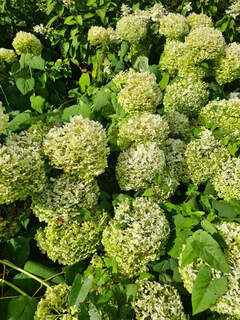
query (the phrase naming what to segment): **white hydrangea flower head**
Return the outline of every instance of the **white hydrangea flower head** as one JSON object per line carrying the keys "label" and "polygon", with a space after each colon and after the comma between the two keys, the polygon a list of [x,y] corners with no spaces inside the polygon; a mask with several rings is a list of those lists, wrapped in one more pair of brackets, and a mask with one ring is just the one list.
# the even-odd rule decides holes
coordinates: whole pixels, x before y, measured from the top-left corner
{"label": "white hydrangea flower head", "polygon": [[159,33],[165,35],[167,39],[173,40],[180,40],[184,38],[189,32],[189,27],[187,23],[186,18],[180,14],[173,13],[169,13],[168,15],[163,17],[160,22],[160,26]]}
{"label": "white hydrangea flower head", "polygon": [[167,122],[169,126],[171,136],[179,136],[184,137],[189,136],[190,132],[190,125],[188,117],[184,114],[178,112],[174,110],[169,110],[169,111],[164,113],[163,117]]}
{"label": "white hydrangea flower head", "polygon": [[224,51],[225,47],[225,41],[221,31],[210,27],[201,26],[201,27],[192,30],[189,34],[185,39],[185,44],[188,51],[191,55],[194,62],[199,63],[205,60],[214,60],[218,58]]}
{"label": "white hydrangea flower head", "polygon": [[[239,318],[240,304],[240,275],[239,271],[240,265],[240,225],[234,222],[221,222],[215,226],[218,230],[225,241],[227,245],[227,249],[225,249],[224,253],[231,269],[232,273],[226,274],[214,269],[210,267],[213,278],[218,278],[223,275],[227,277],[228,281],[228,291],[219,299],[215,305],[210,308],[212,310],[224,315],[233,317],[232,319]],[[196,259],[191,263],[185,266],[186,267],[181,267],[182,262],[182,253],[179,258],[179,271],[183,280],[185,288],[187,289],[189,293],[192,293],[193,285],[198,273],[200,266],[205,263],[200,259]]]}
{"label": "white hydrangea flower head", "polygon": [[121,189],[127,191],[131,190],[135,190],[135,191],[147,188],[153,181],[156,176],[161,174],[165,166],[165,156],[163,151],[159,147],[157,143],[149,141],[148,142],[136,145],[120,153],[116,167],[116,176]]}
{"label": "white hydrangea flower head", "polygon": [[106,225],[108,216],[105,212],[95,211],[91,221],[80,222],[76,219],[72,221],[66,222],[58,221],[57,223],[48,225],[44,228],[40,227],[35,236],[38,246],[43,254],[47,253],[48,257],[54,262],[58,261],[59,264],[70,265],[81,260],[91,257],[96,251],[101,241],[102,232]]}
{"label": "white hydrangea flower head", "polygon": [[25,54],[30,54],[34,56],[37,56],[41,54],[42,49],[42,45],[39,39],[36,38],[33,34],[21,31],[19,31],[16,35],[14,39],[12,44],[15,50],[18,55]]}
{"label": "white hydrangea flower head", "polygon": [[3,132],[4,133],[8,126],[8,123],[9,117],[4,113],[5,109],[2,104],[1,100],[0,103],[0,136]]}
{"label": "white hydrangea flower head", "polygon": [[162,99],[162,94],[160,89],[156,81],[155,75],[148,72],[135,72],[131,70],[126,80],[126,83],[124,87],[118,94],[118,103],[122,106],[126,113],[132,114],[138,112],[142,112],[146,111],[147,112],[154,113],[157,107]]}
{"label": "white hydrangea flower head", "polygon": [[43,320],[56,318],[56,317],[53,315],[57,313],[57,319],[60,320],[77,320],[79,312],[75,306],[68,306],[68,297],[70,293],[71,287],[65,283],[61,283],[52,287],[48,287],[44,295],[39,302],[37,306],[37,309],[34,316],[34,320]]}
{"label": "white hydrangea flower head", "polygon": [[84,118],[80,115],[78,116],[72,117],[70,123],[65,124],[63,127],[55,127],[50,130],[46,136],[43,145],[45,155],[49,157],[51,163],[55,168],[62,169],[67,173],[75,174],[83,178],[90,179],[99,175],[104,172],[104,170],[107,166],[107,157],[109,153],[109,149],[107,146],[107,138],[105,130],[100,123],[95,121]]}
{"label": "white hydrangea flower head", "polygon": [[186,20],[189,25],[191,29],[192,30],[201,27],[213,27],[213,22],[211,18],[206,15],[202,13],[200,14],[192,13],[186,17]]}
{"label": "white hydrangea flower head", "polygon": [[0,60],[4,61],[6,63],[11,65],[12,64],[17,60],[17,57],[14,51],[10,49],[0,48]]}
{"label": "white hydrangea flower head", "polygon": [[220,129],[224,130],[226,136],[229,136],[234,139],[239,140],[240,134],[240,98],[231,98],[228,100],[214,100],[209,102],[206,106],[202,108],[199,115],[199,119],[202,124],[210,128],[214,125]]}
{"label": "white hydrangea flower head", "polygon": [[152,114],[145,112],[143,113],[134,115],[130,118],[124,119],[119,124],[119,130],[117,143],[121,150],[124,150],[130,147],[130,146],[149,141],[156,142],[161,146],[167,138],[169,134],[169,129],[167,121],[163,119],[160,115]]}
{"label": "white hydrangea flower head", "polygon": [[128,5],[124,4],[121,5],[121,10],[122,16],[126,16],[130,14],[131,13],[131,9]]}
{"label": "white hydrangea flower head", "polygon": [[183,320],[187,320],[187,317],[184,313],[184,311],[180,296],[177,291],[173,286],[166,284],[161,284],[157,282],[145,279],[137,281],[138,289],[136,301],[131,304],[136,314],[136,320],[146,320],[150,319],[163,320],[170,320],[174,319]]}
{"label": "white hydrangea flower head", "polygon": [[121,71],[114,77],[112,81],[113,81],[117,88],[120,90],[125,86],[128,80],[135,72],[133,69],[129,69],[128,71]]}
{"label": "white hydrangea flower head", "polygon": [[216,174],[213,179],[213,183],[214,187],[218,194],[218,196],[228,201],[233,200],[240,200],[240,159],[238,158],[233,158],[223,163],[221,168]]}
{"label": "white hydrangea flower head", "polygon": [[162,174],[158,176],[158,181],[161,180],[161,183],[157,185],[156,183],[152,184],[150,189],[152,193],[151,197],[157,202],[164,202],[172,196],[176,190],[179,184],[179,180],[174,171],[165,168],[162,173]]}
{"label": "white hydrangea flower head", "polygon": [[40,221],[44,221],[49,224],[56,223],[56,221],[60,220],[64,222],[75,218],[82,215],[81,208],[91,209],[98,204],[99,188],[96,179],[88,180],[83,180],[76,176],[72,176],[68,174],[63,174],[57,178],[51,178],[49,182],[41,193],[34,194],[32,197],[32,209],[34,213],[39,219]]}
{"label": "white hydrangea flower head", "polygon": [[207,182],[209,180],[211,181],[216,173],[225,161],[229,159],[230,155],[227,149],[222,145],[220,141],[216,140],[212,134],[210,130],[204,130],[199,134],[199,138],[189,143],[186,150],[185,155],[188,173],[191,179],[195,184],[199,184]]}
{"label": "white hydrangea flower head", "polygon": [[233,3],[231,3],[228,9],[227,11],[226,9],[226,14],[227,14],[233,18],[234,19],[236,19],[240,14],[240,0],[237,0],[233,1]]}
{"label": "white hydrangea flower head", "polygon": [[166,9],[165,9],[161,3],[155,3],[154,6],[149,9],[149,11],[151,15],[151,20],[154,22],[158,22],[158,24],[161,20],[167,13]]}
{"label": "white hydrangea flower head", "polygon": [[226,47],[224,54],[220,56],[218,60],[215,63],[215,71],[216,81],[221,85],[232,82],[233,81],[239,78],[240,78],[240,44],[235,42],[230,44]]}
{"label": "white hydrangea flower head", "polygon": [[176,76],[177,72],[182,60],[182,58],[185,52],[185,47],[183,42],[176,40],[168,40],[168,38],[165,44],[163,53],[160,58],[160,62],[159,63],[161,70],[168,71],[168,72],[172,77]]}
{"label": "white hydrangea flower head", "polygon": [[186,115],[186,116],[193,117],[197,116],[203,106],[207,103],[209,95],[208,87],[207,83],[200,80],[194,80],[190,78],[183,78],[170,84],[166,87],[166,91],[165,93],[163,102],[164,106],[164,110],[167,114],[170,111],[177,111]]}
{"label": "white hydrangea flower head", "polygon": [[110,222],[108,226],[103,233],[102,243],[104,246],[107,256],[116,260],[118,265],[119,272],[131,278],[136,276],[147,269],[146,265],[151,261],[157,260],[164,252],[170,229],[168,222],[163,212],[158,205],[149,199],[143,198],[136,198],[135,200],[131,201],[127,199],[120,203],[115,210],[115,216]]}
{"label": "white hydrangea flower head", "polygon": [[88,41],[92,44],[98,44],[100,43],[104,45],[110,44],[112,42],[118,42],[120,38],[119,37],[115,31],[111,28],[106,29],[103,27],[97,26],[93,26],[89,29],[88,34]]}
{"label": "white hydrangea flower head", "polygon": [[41,146],[29,136],[27,132],[22,132],[19,134],[11,134],[6,140],[6,144],[0,146],[0,204],[8,204],[17,200],[25,200],[30,195],[35,192],[41,192],[45,186],[46,178],[44,164],[41,154]]}
{"label": "white hydrangea flower head", "polygon": [[147,33],[148,25],[148,20],[147,20],[143,18],[141,19],[138,15],[132,14],[128,14],[130,15],[124,15],[117,23],[116,28],[116,32],[120,38],[121,40],[125,40],[131,42],[129,43],[134,43],[138,42],[146,37]]}

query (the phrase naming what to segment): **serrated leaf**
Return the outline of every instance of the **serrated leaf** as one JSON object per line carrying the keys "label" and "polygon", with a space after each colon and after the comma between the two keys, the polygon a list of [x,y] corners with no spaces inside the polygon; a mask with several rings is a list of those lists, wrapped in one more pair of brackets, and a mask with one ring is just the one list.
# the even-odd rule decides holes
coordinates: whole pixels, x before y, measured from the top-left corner
{"label": "serrated leaf", "polygon": [[213,200],[211,201],[213,209],[215,209],[220,217],[229,218],[234,218],[238,216],[240,211],[239,212],[240,206],[235,206],[230,204],[230,203],[226,201],[221,201]]}
{"label": "serrated leaf", "polygon": [[70,107],[64,109],[62,116],[62,120],[65,121],[69,121],[72,116],[78,115],[82,115],[84,117],[82,118],[87,118],[92,119],[93,114],[92,114],[90,106],[86,104],[82,103],[83,104],[75,105],[74,105]]}
{"label": "serrated leaf", "polygon": [[206,310],[212,306],[216,304],[220,297],[224,295],[228,289],[228,285],[227,287],[228,282],[226,277],[222,277],[213,279],[211,279],[211,272],[210,268],[206,266],[202,266],[200,269],[196,279],[195,280],[193,287],[192,295],[192,299],[193,315],[195,315]]}
{"label": "serrated leaf", "polygon": [[8,320],[32,320],[34,317],[38,302],[37,298],[30,299],[24,296],[20,296],[17,298],[11,299],[8,305]]}
{"label": "serrated leaf", "polygon": [[23,112],[25,113],[21,113],[17,115],[14,119],[10,121],[8,126],[8,130],[15,131],[19,130],[21,126],[21,124],[22,124],[27,120],[31,118],[31,114],[29,113]]}
{"label": "serrated leaf", "polygon": [[32,91],[35,85],[35,81],[34,78],[27,76],[22,76],[24,77],[19,77],[15,78],[16,85],[20,92],[24,95],[25,95],[31,91]]}
{"label": "serrated leaf", "polygon": [[77,274],[73,283],[72,288],[69,295],[69,302],[70,306],[74,306],[78,307],[80,303],[84,302],[92,286],[93,280],[93,279],[88,278],[83,281],[82,278],[83,277],[79,274]]}
{"label": "serrated leaf", "polygon": [[82,74],[79,80],[79,84],[82,92],[85,92],[87,87],[91,86],[90,85],[90,77],[88,73],[82,73]]}
{"label": "serrated leaf", "polygon": [[43,111],[45,103],[45,98],[44,98],[40,96],[32,96],[30,97],[31,107],[42,115]]}

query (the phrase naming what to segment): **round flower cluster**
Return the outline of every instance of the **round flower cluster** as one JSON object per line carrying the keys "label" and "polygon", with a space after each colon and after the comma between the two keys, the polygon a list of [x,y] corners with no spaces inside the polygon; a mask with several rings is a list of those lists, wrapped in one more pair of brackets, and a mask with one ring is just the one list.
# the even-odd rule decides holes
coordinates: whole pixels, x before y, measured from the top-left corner
{"label": "round flower cluster", "polygon": [[21,222],[25,220],[30,214],[31,211],[29,206],[27,202],[18,201],[8,205],[1,205],[0,208],[0,243],[1,241],[2,240],[9,239],[13,237],[17,234],[21,227]]}
{"label": "round flower cluster", "polygon": [[8,64],[11,64],[15,62],[17,58],[17,57],[14,51],[10,49],[0,48],[0,61],[2,61]]}
{"label": "round flower cluster", "polygon": [[191,30],[201,27],[213,27],[213,22],[211,18],[206,15],[202,13],[201,14],[191,13],[186,19],[187,22],[191,28]]}
{"label": "round flower cluster", "polygon": [[160,89],[156,81],[155,75],[148,72],[143,72],[139,73],[137,72],[131,71],[131,73],[127,76],[122,75],[123,80],[126,79],[125,87],[118,93],[118,103],[122,106],[126,113],[144,112],[145,111],[152,113],[156,111],[157,106],[158,106],[162,99],[162,94]]}
{"label": "round flower cluster", "polygon": [[188,174],[192,181],[196,184],[200,184],[212,179],[218,170],[221,166],[230,156],[228,150],[218,141],[213,137],[212,133],[208,130],[204,130],[199,134],[199,138],[189,143],[186,150],[185,155],[188,173]]}
{"label": "round flower cluster", "polygon": [[55,224],[51,224],[43,228],[39,228],[35,236],[38,246],[43,254],[47,253],[48,257],[53,261],[58,261],[58,263],[65,265],[70,265],[74,263],[87,258],[94,254],[101,241],[101,235],[106,223],[107,218],[107,214],[99,211],[96,211],[92,220],[80,222],[77,219],[70,222],[63,222],[60,220]]}
{"label": "round flower cluster", "polygon": [[233,200],[240,200],[240,159],[238,158],[232,158],[227,161],[223,163],[221,169],[218,171],[214,177],[213,182],[214,187],[218,194],[218,196],[228,201]]}
{"label": "round flower cluster", "polygon": [[167,40],[165,44],[163,54],[161,55],[159,64],[161,69],[165,71],[166,70],[172,77],[176,76],[177,72],[178,69],[181,64],[183,55],[184,55],[185,51],[185,47],[183,42],[176,40]]}
{"label": "round flower cluster", "polygon": [[67,173],[75,174],[83,178],[90,179],[101,174],[107,166],[107,157],[109,153],[109,149],[107,146],[107,137],[104,129],[100,123],[92,120],[86,119],[80,115],[72,118],[70,122],[61,127],[55,127],[50,130],[46,136],[43,145],[45,155],[49,157],[51,163],[55,168],[62,169]]}
{"label": "round flower cluster", "polygon": [[156,180],[158,181],[157,185],[156,182],[152,183],[151,186],[150,191],[151,189],[151,195],[154,200],[158,202],[163,202],[170,198],[173,195],[177,188],[179,184],[179,182],[178,178],[174,172],[174,171],[165,168],[160,176],[158,176]]}
{"label": "round flower cluster", "polygon": [[239,139],[240,133],[240,98],[233,98],[228,100],[217,100],[211,101],[204,107],[202,109],[199,115],[199,118],[202,124],[203,124],[209,128],[213,127],[217,127],[223,130],[225,134],[234,138]]}
{"label": "round flower cluster", "polygon": [[186,50],[185,49],[185,53],[180,59],[179,57],[178,68],[178,76],[182,77],[183,78],[190,78],[192,82],[195,82],[202,79],[206,77],[210,71],[208,71],[201,66],[195,64],[192,58],[191,53]]}
{"label": "round flower cluster", "polygon": [[[60,124],[59,123],[55,121],[51,122],[39,120],[40,121],[38,121],[30,126],[28,130],[28,133],[30,137],[41,145],[41,149],[43,146],[43,142],[46,136],[46,135],[49,131],[49,130],[55,126],[60,126]],[[43,151],[42,149],[42,154],[44,155]]]}
{"label": "round flower cluster", "polygon": [[123,150],[128,148],[134,144],[143,143],[148,141],[157,142],[160,147],[167,138],[169,133],[169,129],[167,121],[163,119],[160,115],[156,115],[145,112],[144,113],[135,115],[129,118],[123,120],[119,125],[119,131],[118,138],[117,142],[119,147]]}
{"label": "round flower cluster", "polygon": [[190,129],[190,125],[189,120],[187,116],[174,110],[169,110],[169,111],[164,113],[163,118],[164,119],[166,120],[169,126],[171,136],[178,136],[185,137],[189,135],[191,130]]}
{"label": "round flower cluster", "polygon": [[30,195],[35,192],[40,192],[43,190],[46,180],[44,162],[41,156],[41,149],[39,144],[31,138],[27,132],[22,132],[19,134],[11,134],[6,140],[6,144],[1,146],[0,147],[0,204],[8,204],[17,200],[25,200]]}
{"label": "round flower cluster", "polygon": [[[232,222],[223,222],[215,226],[216,227],[228,246],[227,247],[224,252],[225,255],[232,272],[233,273],[226,274],[222,274],[222,272],[211,268],[212,278],[218,278],[224,275],[228,278],[228,291],[219,299],[215,305],[210,308],[213,311],[223,314],[229,315],[235,317],[239,317],[240,307],[240,276],[239,272],[240,264],[240,228],[239,224]],[[179,263],[179,271],[183,280],[185,288],[192,294],[193,285],[198,273],[199,267],[205,263],[200,259],[195,260],[191,263],[181,268],[181,261],[182,257],[180,254]]]}
{"label": "round flower cluster", "polygon": [[166,10],[161,3],[155,3],[155,4],[152,8],[151,7],[149,11],[151,16],[151,20],[154,22],[156,22],[160,23],[162,18],[167,14],[167,11]]}
{"label": "round flower cluster", "polygon": [[224,52],[225,46],[225,41],[221,31],[210,27],[201,26],[201,27],[192,30],[189,34],[185,39],[185,43],[187,51],[192,54],[192,58],[195,63],[199,63],[205,60],[212,60],[216,59]]}
{"label": "round flower cluster", "polygon": [[135,200],[131,201],[127,199],[120,203],[115,210],[115,216],[110,222],[108,226],[103,233],[102,243],[108,256],[117,260],[119,272],[131,278],[136,276],[147,269],[146,265],[151,261],[157,260],[164,252],[166,243],[170,230],[170,228],[167,220],[159,206],[151,200],[144,198],[136,198]]}
{"label": "round flower cluster", "polygon": [[71,289],[72,288],[65,283],[61,283],[53,287],[48,287],[45,293],[43,299],[42,297],[37,306],[37,309],[34,316],[34,320],[58,319],[59,320],[77,320],[79,311],[77,310],[76,306],[68,306],[68,297]]}
{"label": "round flower cluster", "polygon": [[164,98],[164,109],[166,113],[170,111],[175,110],[188,116],[193,117],[197,116],[200,110],[208,101],[209,93],[207,89],[208,85],[204,82],[200,80],[193,81],[191,78],[184,78],[167,85],[166,92]]}
{"label": "round flower cluster", "polygon": [[119,185],[122,190],[133,190],[137,191],[148,187],[153,181],[156,176],[161,174],[165,166],[165,156],[163,151],[161,150],[156,142],[146,141],[148,142],[140,144],[131,147],[119,154],[118,161],[116,167],[116,174]]}
{"label": "round flower cluster", "polygon": [[30,54],[34,56],[36,56],[40,55],[42,50],[42,46],[40,40],[36,38],[33,34],[21,31],[17,33],[14,39],[12,44],[15,50],[18,55],[25,54]]}
{"label": "round flower cluster", "polygon": [[89,29],[88,34],[88,41],[92,44],[98,44],[100,43],[104,45],[110,44],[112,42],[117,42],[119,41],[119,37],[115,31],[111,28],[105,29],[104,27],[94,26],[93,26]]}
{"label": "round flower cluster", "polygon": [[227,46],[223,55],[221,55],[217,61],[215,63],[215,71],[216,81],[221,85],[232,82],[240,77],[240,44],[234,42]]}
{"label": "round flower cluster", "polygon": [[2,102],[0,102],[0,135],[6,130],[8,126],[8,122],[9,118],[6,114],[4,114],[5,109],[2,104]]}
{"label": "round flower cluster", "polygon": [[138,285],[138,289],[136,301],[132,303],[133,308],[136,314],[136,319],[139,320],[157,319],[158,320],[170,320],[174,319],[183,320],[187,320],[187,317],[184,313],[183,306],[179,295],[177,291],[173,286],[166,284],[161,284],[154,281],[152,282],[146,279],[137,282]]}
{"label": "round flower cluster", "polygon": [[147,27],[148,21],[144,19],[139,19],[139,16],[133,14],[129,14],[122,17],[121,18],[117,23],[116,28],[116,32],[120,38],[121,40],[125,40],[131,42],[129,43],[134,43],[138,42],[146,37],[147,33]]}
{"label": "round flower cluster", "polygon": [[160,27],[159,31],[161,35],[162,34],[166,36],[166,38],[173,40],[180,40],[184,38],[189,32],[189,27],[185,17],[180,14],[170,13],[168,15],[163,17],[160,21]]}
{"label": "round flower cluster", "polygon": [[40,221],[44,221],[48,223],[54,223],[59,219],[65,222],[82,215],[81,208],[90,209],[97,205],[99,193],[99,188],[96,181],[93,179],[89,181],[81,180],[76,176],[72,176],[68,174],[63,174],[56,179],[52,178],[41,193],[34,194],[32,197],[32,210],[39,219]]}

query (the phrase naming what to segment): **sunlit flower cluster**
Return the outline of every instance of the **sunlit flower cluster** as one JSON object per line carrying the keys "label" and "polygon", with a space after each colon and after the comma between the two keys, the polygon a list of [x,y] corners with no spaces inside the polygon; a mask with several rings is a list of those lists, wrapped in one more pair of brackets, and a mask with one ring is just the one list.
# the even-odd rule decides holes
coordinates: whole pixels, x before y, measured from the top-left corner
{"label": "sunlit flower cluster", "polygon": [[164,252],[165,246],[170,230],[168,222],[159,206],[151,200],[144,198],[136,198],[133,202],[127,199],[120,203],[115,210],[115,216],[110,222],[107,228],[104,230],[102,242],[104,246],[107,256],[113,258],[117,261],[119,272],[128,276],[129,277],[133,277],[142,272],[147,270],[146,265],[151,261],[158,259]]}
{"label": "sunlit flower cluster", "polygon": [[32,210],[39,219],[40,221],[44,221],[48,223],[56,223],[59,219],[63,222],[71,220],[76,217],[81,218],[82,215],[81,208],[90,209],[97,205],[99,193],[99,188],[96,181],[93,179],[89,181],[79,179],[78,176],[72,176],[68,174],[62,174],[61,176],[55,179],[51,178],[47,185],[41,193],[34,194],[32,198]]}
{"label": "sunlit flower cluster", "polygon": [[177,319],[180,320],[187,320],[187,317],[184,313],[183,306],[179,295],[177,291],[173,286],[166,284],[161,284],[154,281],[152,282],[146,279],[137,282],[138,286],[137,299],[132,305],[136,315],[136,320],[146,320],[150,319],[167,320]]}
{"label": "sunlit flower cluster", "polygon": [[165,166],[165,156],[163,151],[159,147],[157,143],[149,141],[148,142],[139,144],[131,147],[119,154],[118,161],[116,167],[116,174],[119,185],[122,190],[140,190],[148,187],[153,181],[156,176],[161,174]]}
{"label": "sunlit flower cluster", "polygon": [[143,143],[148,141],[157,142],[160,146],[164,143],[167,138],[169,133],[169,129],[167,121],[163,119],[160,115],[156,115],[145,112],[143,113],[137,114],[131,117],[123,120],[119,125],[119,131],[117,143],[122,150],[129,148],[133,144]]}
{"label": "sunlit flower cluster", "polygon": [[161,3],[155,3],[153,7],[152,8],[151,7],[149,11],[151,15],[151,20],[154,22],[160,22],[161,20],[167,13],[166,9],[165,9]]}
{"label": "sunlit flower cluster", "polygon": [[8,125],[8,123],[9,117],[4,113],[5,109],[2,104],[2,102],[0,102],[0,135],[7,129]]}
{"label": "sunlit flower cluster", "polygon": [[240,77],[240,44],[235,42],[227,46],[223,55],[221,55],[215,64],[215,71],[216,81],[221,85],[232,82]]}
{"label": "sunlit flower cluster", "polygon": [[190,133],[190,125],[188,117],[184,114],[178,112],[174,110],[169,110],[169,111],[164,113],[163,117],[167,122],[168,123],[171,135],[172,136],[178,136],[185,137],[189,135]]}
{"label": "sunlit flower cluster", "polygon": [[40,55],[42,50],[42,46],[40,40],[36,38],[33,34],[21,31],[19,31],[16,35],[14,39],[12,44],[15,50],[18,55],[25,54],[30,54],[34,56],[36,56]]}
{"label": "sunlit flower cluster", "polygon": [[155,75],[148,72],[135,72],[131,71],[131,74],[127,77],[126,83],[124,87],[118,94],[118,100],[119,104],[123,107],[126,113],[145,112],[143,111],[154,113],[159,103],[161,102],[162,96],[161,90],[157,84]]}
{"label": "sunlit flower cluster", "polygon": [[138,42],[146,37],[147,33],[147,27],[148,21],[144,19],[139,19],[139,16],[134,14],[130,14],[128,15],[124,15],[117,23],[116,28],[116,32],[120,38],[121,40],[125,40],[131,42],[129,43],[134,43]]}
{"label": "sunlit flower cluster", "polygon": [[164,109],[166,113],[173,110],[184,114],[190,117],[193,117],[197,115],[202,107],[208,102],[209,93],[207,89],[208,85],[204,82],[200,80],[194,81],[189,78],[183,78],[168,85],[165,93],[163,102],[164,104]]}
{"label": "sunlit flower cluster", "polygon": [[17,57],[14,51],[10,49],[0,48],[0,61],[2,61],[6,63],[11,65],[13,63],[17,60]]}
{"label": "sunlit flower cluster", "polygon": [[39,24],[41,25],[35,25],[33,28],[34,32],[37,33],[38,33],[45,37],[45,39],[47,39],[53,30],[53,28],[46,25],[45,27],[43,24]]}
{"label": "sunlit flower cluster", "polygon": [[166,38],[173,40],[180,40],[184,38],[189,32],[189,27],[188,25],[185,17],[179,14],[171,13],[167,14],[169,15],[163,17],[160,22],[160,27],[159,31],[161,35],[162,34],[166,36]]}
{"label": "sunlit flower cluster", "polygon": [[[228,263],[231,269],[232,273],[226,274],[222,274],[221,271],[218,271],[211,267],[212,278],[218,278],[222,275],[227,276],[228,282],[228,291],[219,299],[215,305],[210,308],[211,310],[227,316],[239,317],[240,305],[240,287],[239,283],[240,277],[239,271],[240,263],[240,228],[239,224],[232,222],[223,222],[215,226],[216,227],[228,246],[227,247],[224,252]],[[200,266],[205,263],[200,259],[195,260],[191,263],[183,267],[181,267],[182,256],[180,254],[179,262],[180,266],[179,270],[185,286],[187,290],[191,293],[193,288],[193,284],[195,280]]]}
{"label": "sunlit flower cluster", "polygon": [[27,132],[23,132],[19,134],[11,134],[6,140],[6,144],[0,146],[0,204],[9,203],[19,200],[24,200],[34,192],[40,192],[43,190],[46,180],[44,162],[41,156],[41,150],[40,145],[29,136]]}
{"label": "sunlit flower cluster", "polygon": [[227,11],[225,12],[234,19],[236,19],[240,14],[240,1],[238,0],[236,0],[232,2],[229,7]]}
{"label": "sunlit flower cluster", "polygon": [[35,238],[40,249],[45,254],[46,252],[50,259],[64,265],[70,265],[78,261],[86,259],[96,252],[101,240],[101,235],[107,220],[107,214],[100,211],[95,211],[92,218],[88,219],[88,221],[81,222],[76,219],[70,222],[62,222],[60,218],[55,224],[50,224],[44,228],[40,227],[36,233]]}
{"label": "sunlit flower cluster", "polygon": [[213,23],[211,18],[206,15],[202,13],[200,14],[192,13],[186,18],[187,22],[191,28],[191,30],[201,27],[213,27]]}
{"label": "sunlit flower cluster", "polygon": [[[61,283],[52,287],[48,287],[43,298],[39,302],[34,316],[34,320],[58,319],[59,320],[77,320],[79,311],[77,310],[76,306],[68,306],[68,297],[71,289],[72,288],[65,283]],[[57,315],[57,319],[56,316],[54,316]]]}
{"label": "sunlit flower cluster", "polygon": [[52,164],[56,168],[62,169],[67,173],[76,174],[80,177],[85,178],[92,178],[101,174],[107,166],[107,157],[109,153],[109,149],[107,146],[107,139],[105,131],[101,124],[98,122],[86,119],[80,115],[72,118],[70,122],[61,127],[53,127],[48,133],[44,141],[44,151],[46,156],[48,156]]}
{"label": "sunlit flower cluster", "polygon": [[185,154],[188,173],[192,181],[196,184],[200,184],[212,179],[218,170],[221,166],[230,156],[228,151],[219,141],[214,138],[210,130],[206,130],[199,133],[199,138],[189,143],[186,150]]}
{"label": "sunlit flower cluster", "polygon": [[97,26],[93,26],[89,29],[88,34],[88,41],[92,44],[98,44],[100,43],[104,45],[110,44],[112,42],[118,42],[120,39],[116,32],[111,28],[105,29],[107,28]]}

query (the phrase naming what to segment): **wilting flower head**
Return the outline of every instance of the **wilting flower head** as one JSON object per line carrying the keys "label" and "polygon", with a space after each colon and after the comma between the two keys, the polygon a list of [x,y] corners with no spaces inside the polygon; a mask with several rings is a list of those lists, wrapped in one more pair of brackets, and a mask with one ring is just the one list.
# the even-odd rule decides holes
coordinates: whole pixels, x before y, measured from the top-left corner
{"label": "wilting flower head", "polygon": [[12,44],[18,55],[25,54],[30,54],[36,56],[40,55],[42,50],[42,46],[40,40],[36,38],[33,34],[21,31],[17,33],[14,39]]}
{"label": "wilting flower head", "polygon": [[57,314],[57,320],[77,320],[79,311],[77,310],[76,306],[70,306],[69,308],[68,301],[68,297],[71,289],[72,288],[65,283],[62,283],[50,288],[47,288],[43,298],[42,297],[37,306],[37,309],[34,316],[34,320],[41,320],[52,319],[56,318],[54,315]]}
{"label": "wilting flower head", "polygon": [[63,169],[65,173],[75,174],[83,178],[92,178],[101,174],[107,166],[107,157],[110,149],[107,146],[107,139],[105,131],[101,124],[98,122],[86,119],[80,115],[72,118],[70,122],[61,127],[54,127],[47,134],[43,144],[45,155],[48,156],[53,166],[59,169]]}
{"label": "wilting flower head", "polygon": [[157,282],[145,279],[143,280],[137,281],[138,289],[136,301],[132,303],[133,308],[136,314],[136,319],[139,320],[155,319],[160,320],[169,320],[174,319],[183,320],[187,320],[187,317],[184,313],[183,306],[179,295],[177,291],[173,286],[166,284],[161,284]]}
{"label": "wilting flower head", "polygon": [[159,31],[161,35],[162,34],[166,36],[166,38],[173,40],[180,40],[184,38],[189,32],[189,27],[188,25],[185,17],[179,14],[171,13],[167,14],[169,15],[163,17],[160,21],[160,27]]}
{"label": "wilting flower head", "polygon": [[115,216],[110,222],[109,226],[104,230],[102,242],[104,246],[107,256],[116,260],[118,265],[119,272],[129,277],[133,277],[136,276],[147,269],[146,265],[151,261],[157,260],[164,252],[166,243],[170,230],[168,222],[159,206],[151,200],[144,198],[137,198],[133,201],[127,199],[120,203],[115,210]]}
{"label": "wilting flower head", "polygon": [[135,190],[135,191],[147,188],[153,181],[156,176],[162,173],[165,166],[165,156],[163,151],[159,147],[157,143],[149,141],[148,142],[136,145],[119,154],[116,170],[116,174],[119,185],[122,190]]}

